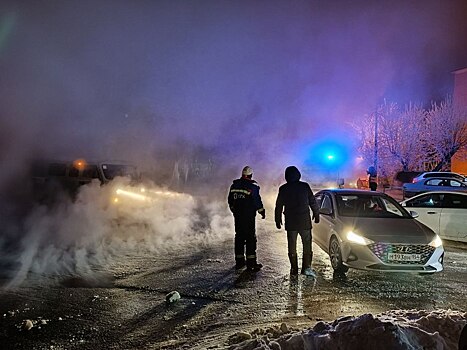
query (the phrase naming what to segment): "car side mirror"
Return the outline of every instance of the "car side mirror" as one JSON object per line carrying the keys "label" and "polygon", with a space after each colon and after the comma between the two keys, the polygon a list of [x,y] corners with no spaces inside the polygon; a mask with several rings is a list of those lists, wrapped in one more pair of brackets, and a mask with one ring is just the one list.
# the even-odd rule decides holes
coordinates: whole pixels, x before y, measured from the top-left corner
{"label": "car side mirror", "polygon": [[320,214],[326,215],[330,215],[332,214],[332,210],[329,208],[320,208],[319,213],[320,211]]}
{"label": "car side mirror", "polygon": [[410,211],[410,216],[411,214],[412,218],[416,218],[420,216],[419,215],[418,213],[414,211]]}

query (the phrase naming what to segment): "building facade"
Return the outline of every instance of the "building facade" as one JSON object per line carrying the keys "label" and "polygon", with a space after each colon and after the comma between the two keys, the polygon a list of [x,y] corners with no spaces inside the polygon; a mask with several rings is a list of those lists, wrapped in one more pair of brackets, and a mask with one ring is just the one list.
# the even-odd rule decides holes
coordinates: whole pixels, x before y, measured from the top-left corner
{"label": "building facade", "polygon": [[[454,77],[454,82],[453,101],[456,106],[463,108],[467,108],[467,67],[465,68],[453,71]],[[456,153],[452,159],[451,166],[451,171],[463,174],[467,174],[467,149],[463,149]]]}

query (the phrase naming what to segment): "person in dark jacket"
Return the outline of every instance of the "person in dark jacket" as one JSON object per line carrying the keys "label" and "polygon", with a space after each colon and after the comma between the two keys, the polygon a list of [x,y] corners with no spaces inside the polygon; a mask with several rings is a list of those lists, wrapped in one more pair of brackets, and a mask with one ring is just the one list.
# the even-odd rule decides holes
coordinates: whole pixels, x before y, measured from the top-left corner
{"label": "person in dark jacket", "polygon": [[287,231],[288,249],[288,254],[291,266],[290,274],[294,275],[298,274],[298,263],[296,246],[298,234],[301,237],[303,248],[302,264],[301,273],[306,275],[315,277],[316,275],[311,267],[312,257],[312,236],[311,231],[312,227],[312,223],[310,215],[310,207],[313,213],[313,218],[315,223],[319,223],[319,208],[313,193],[308,183],[300,181],[301,175],[298,169],[294,166],[288,166],[285,171],[285,176],[286,184],[280,186],[275,207],[275,220],[277,229],[281,229],[282,221],[282,213],[284,209],[285,223],[285,230]]}
{"label": "person in dark jacket", "polygon": [[367,171],[370,190],[372,191],[376,191],[377,189],[377,174],[376,170],[374,166],[370,166]]}
{"label": "person in dark jacket", "polygon": [[[259,192],[260,188],[256,181],[252,180],[253,171],[250,166],[245,166],[242,171],[242,177],[233,181],[229,191],[228,200],[229,207],[234,216],[235,232],[235,253],[236,269],[240,269],[246,265],[248,270],[257,271],[262,268],[262,264],[258,263],[256,254],[257,242],[255,231],[255,219],[257,211],[265,220],[265,212]],[[246,247],[246,261],[245,258],[245,245]]]}

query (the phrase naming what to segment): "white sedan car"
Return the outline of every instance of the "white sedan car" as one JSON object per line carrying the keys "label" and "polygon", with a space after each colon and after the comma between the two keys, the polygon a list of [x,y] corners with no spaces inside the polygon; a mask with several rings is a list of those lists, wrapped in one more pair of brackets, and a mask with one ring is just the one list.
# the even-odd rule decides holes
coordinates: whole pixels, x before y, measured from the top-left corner
{"label": "white sedan car", "polygon": [[418,213],[417,219],[438,234],[441,238],[456,241],[467,242],[467,193],[463,193],[446,191],[435,191],[417,195],[400,203],[403,206]]}
{"label": "white sedan car", "polygon": [[443,271],[443,263],[444,251],[441,238],[431,229],[413,218],[414,213],[410,213],[391,197],[383,193],[371,191],[344,189],[327,189],[317,192],[316,197],[320,207],[320,222],[313,225],[313,241],[329,255],[332,267],[336,273],[345,273],[349,267],[353,268],[376,271],[398,272],[433,273]]}

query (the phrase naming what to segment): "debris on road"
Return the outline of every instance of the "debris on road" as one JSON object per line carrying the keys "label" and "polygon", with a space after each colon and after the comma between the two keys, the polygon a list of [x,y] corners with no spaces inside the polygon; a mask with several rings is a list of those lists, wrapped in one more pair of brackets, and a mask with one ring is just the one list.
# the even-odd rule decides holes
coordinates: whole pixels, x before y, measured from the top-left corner
{"label": "debris on road", "polygon": [[173,303],[181,299],[181,298],[180,294],[176,291],[172,291],[166,295],[166,301],[169,303]]}
{"label": "debris on road", "polygon": [[33,322],[29,319],[23,321],[22,329],[27,330],[28,330],[28,331],[32,329],[34,325],[33,326]]}
{"label": "debris on road", "polygon": [[221,263],[224,261],[220,259],[207,259],[207,262],[212,263]]}

